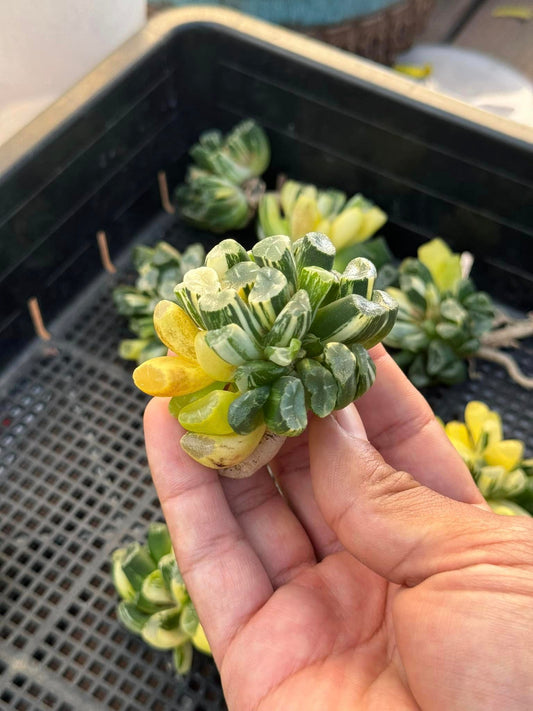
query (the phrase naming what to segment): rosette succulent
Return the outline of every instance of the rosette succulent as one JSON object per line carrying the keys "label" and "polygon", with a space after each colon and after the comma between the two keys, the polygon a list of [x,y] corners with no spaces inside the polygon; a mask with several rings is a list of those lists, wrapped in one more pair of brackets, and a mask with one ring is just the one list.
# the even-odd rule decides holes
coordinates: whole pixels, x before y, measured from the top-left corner
{"label": "rosette succulent", "polygon": [[417,387],[438,383],[451,384],[465,380],[467,373],[465,359],[475,354],[480,349],[482,336],[493,327],[494,307],[488,294],[478,291],[471,280],[462,278],[460,255],[453,253],[441,239],[435,239],[418,248],[418,259],[410,258],[404,260],[399,269],[399,288],[390,287],[386,290],[399,304],[398,319],[384,343],[398,351],[394,357]]}
{"label": "rosette succulent", "polygon": [[259,239],[272,235],[285,234],[296,240],[309,232],[316,231],[326,234],[332,242],[337,251],[335,268],[343,269],[350,260],[358,256],[369,256],[379,269],[381,262],[389,261],[391,256],[382,238],[370,253],[362,254],[359,245],[374,235],[387,221],[387,214],[372,202],[359,193],[348,199],[343,191],[332,189],[318,189],[315,185],[299,183],[293,180],[286,180],[278,192],[266,192],[259,202],[257,231]]}
{"label": "rosette succulent", "polygon": [[139,388],[152,396],[171,396],[170,409],[186,430],[180,445],[194,459],[231,477],[248,476],[272,458],[284,437],[298,435],[306,428],[308,410],[323,418],[336,409],[344,408],[372,385],[376,371],[367,349],[381,341],[394,325],[398,305],[389,294],[373,288],[377,270],[370,261],[360,257],[350,262],[342,274],[332,270],[336,248],[324,234],[313,232],[293,242],[286,235],[271,236],[257,243],[250,252],[233,239],[225,239],[207,254],[204,266],[187,272],[175,290],[178,304],[161,300],[154,312],[154,326],[161,340],[176,355],[148,360],[134,371],[133,378]]}
{"label": "rosette succulent", "polygon": [[469,468],[481,492],[493,510],[498,513],[510,515],[533,515],[533,459],[524,459],[524,442],[516,439],[503,439],[502,424],[499,414],[491,410],[483,402],[470,401],[465,408],[464,422],[451,421],[444,425],[448,437]]}
{"label": "rosette succulent", "polygon": [[139,636],[152,647],[161,650],[172,650],[175,670],[180,675],[185,674],[190,670],[194,648],[205,654],[210,654],[209,645],[176,563],[167,527],[162,523],[152,523],[148,529],[146,544],[132,543],[113,552],[111,560],[112,579],[121,601],[117,608],[117,618],[126,629]]}
{"label": "rosette succulent", "polygon": [[263,129],[250,119],[240,123],[226,136],[216,129],[203,133],[189,152],[194,162],[188,169],[185,183],[177,188],[174,196],[177,207],[182,218],[196,227],[216,233],[221,233],[245,227],[254,215],[260,195],[264,192],[264,184],[260,177],[270,163],[270,148],[268,139]]}
{"label": "rosette succulent", "polygon": [[118,312],[127,317],[129,329],[138,337],[122,340],[119,346],[119,353],[122,358],[140,363],[149,358],[165,354],[166,350],[157,336],[153,324],[153,312],[156,305],[161,299],[175,300],[174,291],[175,284],[182,279],[185,272],[202,264],[205,256],[204,248],[199,244],[191,245],[182,253],[166,242],[162,241],[153,246],[139,245],[132,250],[132,262],[138,274],[134,286],[122,285],[115,288],[113,292],[113,299]]}

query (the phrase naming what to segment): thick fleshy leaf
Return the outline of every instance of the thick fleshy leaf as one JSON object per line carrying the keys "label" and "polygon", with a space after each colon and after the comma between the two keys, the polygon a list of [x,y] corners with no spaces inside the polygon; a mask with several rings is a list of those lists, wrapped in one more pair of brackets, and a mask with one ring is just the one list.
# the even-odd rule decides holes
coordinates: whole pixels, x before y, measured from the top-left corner
{"label": "thick fleshy leaf", "polygon": [[178,396],[192,393],[212,383],[214,379],[205,372],[198,364],[180,357],[162,356],[145,361],[134,370],[133,379],[137,387],[148,395],[155,396]]}
{"label": "thick fleshy leaf", "polygon": [[436,238],[419,247],[418,252],[418,258],[429,270],[441,293],[448,292],[453,292],[461,278],[461,273],[460,254],[454,254],[442,239]]}
{"label": "thick fleshy leaf", "polygon": [[181,438],[181,446],[192,458],[207,467],[215,469],[230,467],[242,462],[252,453],[259,443],[265,431],[265,425],[260,425],[248,435],[233,434],[227,435],[210,435],[188,432]]}
{"label": "thick fleshy leaf", "polygon": [[488,444],[483,453],[486,462],[490,465],[503,467],[508,472],[514,470],[520,463],[522,459],[524,451],[524,444],[521,440],[509,439],[507,440],[493,441]]}

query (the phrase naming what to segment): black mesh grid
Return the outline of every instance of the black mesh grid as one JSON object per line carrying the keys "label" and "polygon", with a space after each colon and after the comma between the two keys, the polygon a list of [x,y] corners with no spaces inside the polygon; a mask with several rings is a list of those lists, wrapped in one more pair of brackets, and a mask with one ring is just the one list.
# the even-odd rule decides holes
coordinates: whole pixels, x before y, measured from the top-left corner
{"label": "black mesh grid", "polygon": [[[121,628],[115,618],[116,598],[109,574],[108,557],[116,546],[143,536],[147,524],[161,515],[146,463],[141,425],[145,397],[134,388],[130,376],[133,364],[121,362],[116,355],[119,339],[125,335],[124,324],[114,311],[110,296],[112,287],[132,274],[124,255],[118,276],[102,275],[52,327],[53,345],[35,344],[5,390],[1,406],[0,447],[0,708],[72,711],[99,708],[130,711],[208,710],[225,708],[217,672],[211,660],[196,653],[191,673],[186,680],[175,679],[168,654],[156,652]],[[432,389],[427,394],[436,412],[445,419],[462,418],[464,406],[470,399],[481,399],[502,413],[506,436],[522,438],[532,447],[530,393],[513,384],[503,370],[489,363],[478,364],[480,378],[449,388]],[[533,349],[529,341],[516,356],[526,372],[533,372]]]}

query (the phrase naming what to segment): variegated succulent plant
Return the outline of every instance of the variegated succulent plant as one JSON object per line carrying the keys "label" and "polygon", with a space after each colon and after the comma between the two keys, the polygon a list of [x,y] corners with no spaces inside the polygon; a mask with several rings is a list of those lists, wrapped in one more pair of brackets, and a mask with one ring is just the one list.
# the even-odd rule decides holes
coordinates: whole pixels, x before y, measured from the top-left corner
{"label": "variegated succulent plant", "polygon": [[467,375],[466,359],[480,349],[482,334],[491,329],[494,316],[494,307],[488,294],[477,291],[471,279],[462,279],[460,255],[454,254],[442,240],[435,239],[418,248],[418,259],[410,258],[404,260],[399,269],[399,287],[389,287],[386,291],[396,299],[399,305],[398,319],[384,343],[398,351],[394,357],[417,387],[438,383],[450,384],[464,380]]}
{"label": "variegated succulent plant", "polygon": [[163,240],[154,246],[138,245],[132,249],[132,261],[138,275],[134,285],[120,285],[113,290],[113,299],[118,312],[127,317],[129,329],[138,337],[131,339],[123,339],[119,346],[119,354],[122,358],[140,363],[150,358],[165,354],[166,348],[157,337],[153,323],[153,312],[156,305],[161,299],[175,300],[174,285],[183,278],[185,272],[202,264],[205,256],[205,251],[201,244],[192,244],[182,253]]}
{"label": "variegated succulent plant", "polygon": [[271,236],[257,243],[250,252],[233,239],[225,239],[207,254],[204,266],[187,272],[175,290],[178,304],[162,300],[154,312],[154,326],[163,343],[176,355],[148,360],[134,371],[133,378],[139,388],[152,396],[171,396],[170,409],[187,431],[180,444],[192,458],[231,477],[248,476],[272,458],[285,436],[298,436],[306,428],[308,410],[321,417],[346,406],[372,386],[376,371],[367,350],[387,336],[396,318],[397,304],[389,294],[373,288],[377,270],[371,262],[360,257],[350,262],[342,274],[332,269],[336,248],[324,234],[312,232],[293,242],[285,235]]}
{"label": "variegated succulent plant", "polygon": [[150,523],[145,544],[134,542],[113,552],[111,560],[111,572],[116,591],[121,599],[117,609],[117,618],[127,630],[142,637],[145,642],[156,649],[172,651],[174,666],[178,674],[184,675],[190,670],[193,653],[193,648],[205,654],[210,654],[210,647],[176,563],[167,527],[164,523]]}
{"label": "variegated succulent plant", "polygon": [[270,160],[270,145],[264,130],[252,120],[244,120],[236,126],[225,137],[218,129],[204,132],[190,151],[194,164],[189,167],[184,184],[177,188],[174,195],[175,202],[182,218],[196,227],[216,233],[221,233],[245,227],[254,216],[259,198],[264,191],[264,184],[260,177],[268,167]]}
{"label": "variegated succulent plant", "polygon": [[508,515],[533,515],[533,459],[524,459],[524,443],[517,439],[503,439],[502,422],[498,413],[489,409],[485,402],[471,401],[465,407],[464,422],[451,421],[444,425],[448,437],[469,468],[481,492],[495,512]]}
{"label": "variegated succulent plant", "polygon": [[371,201],[359,193],[347,199],[346,193],[336,189],[318,189],[315,185],[302,183],[292,180],[285,180],[278,192],[266,192],[259,201],[257,232],[259,239],[272,235],[285,234],[296,240],[309,232],[316,231],[326,234],[337,249],[335,267],[342,271],[350,260],[359,256],[369,257],[378,269],[382,266],[381,262],[390,261],[391,255],[382,237],[361,251],[361,245],[372,237],[387,221],[387,214]]}

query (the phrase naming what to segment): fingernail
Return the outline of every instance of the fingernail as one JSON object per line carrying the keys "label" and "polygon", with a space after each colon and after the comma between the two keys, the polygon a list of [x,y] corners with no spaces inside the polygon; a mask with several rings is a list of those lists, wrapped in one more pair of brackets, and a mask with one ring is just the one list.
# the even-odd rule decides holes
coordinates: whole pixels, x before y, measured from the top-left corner
{"label": "fingernail", "polygon": [[341,428],[351,435],[363,439],[367,439],[365,428],[359,415],[354,405],[350,404],[349,406],[341,410],[334,411],[334,416]]}

